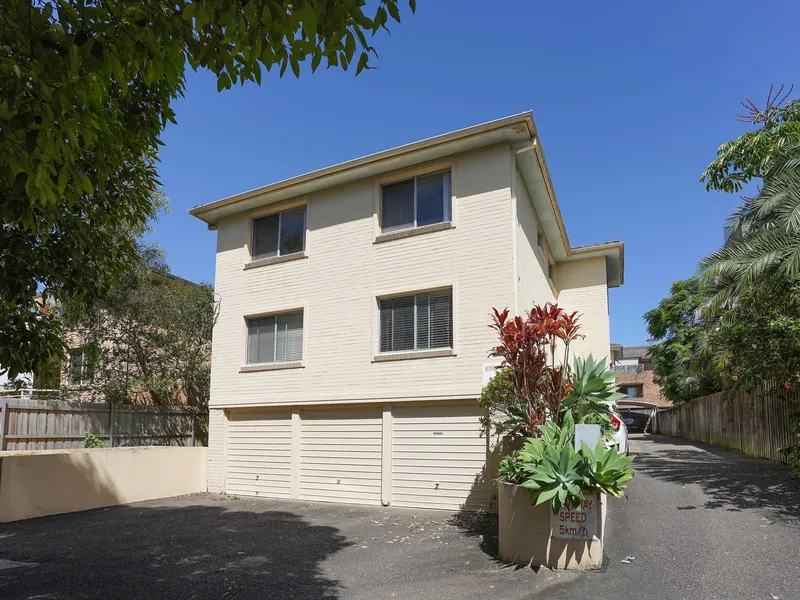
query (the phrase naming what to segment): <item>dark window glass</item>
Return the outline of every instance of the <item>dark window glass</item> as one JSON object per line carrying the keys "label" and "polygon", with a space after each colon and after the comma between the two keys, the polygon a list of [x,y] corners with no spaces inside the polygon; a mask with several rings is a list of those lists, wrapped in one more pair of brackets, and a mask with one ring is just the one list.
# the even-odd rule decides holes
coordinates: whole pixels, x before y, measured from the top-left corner
{"label": "dark window glass", "polygon": [[305,223],[305,207],[301,208],[281,213],[280,234],[280,254],[283,255],[304,251]]}
{"label": "dark window glass", "polygon": [[381,224],[382,231],[386,232],[413,227],[414,223],[414,178],[404,181],[382,186]]}
{"label": "dark window glass", "polygon": [[252,220],[253,222],[252,258],[257,259],[278,256],[278,235],[280,218],[279,214],[274,214]]}
{"label": "dark window glass", "polygon": [[417,217],[416,226],[422,226],[437,223],[449,220],[449,207],[451,199],[450,188],[450,172],[444,172],[417,178],[417,188],[416,192],[417,202]]}
{"label": "dark window glass", "polygon": [[69,381],[70,385],[81,385],[83,376],[84,366],[84,356],[81,349],[74,349],[69,351]]}
{"label": "dark window glass", "polygon": [[305,229],[306,207],[295,209],[253,219],[252,259],[254,260],[299,252],[303,251],[305,246]]}

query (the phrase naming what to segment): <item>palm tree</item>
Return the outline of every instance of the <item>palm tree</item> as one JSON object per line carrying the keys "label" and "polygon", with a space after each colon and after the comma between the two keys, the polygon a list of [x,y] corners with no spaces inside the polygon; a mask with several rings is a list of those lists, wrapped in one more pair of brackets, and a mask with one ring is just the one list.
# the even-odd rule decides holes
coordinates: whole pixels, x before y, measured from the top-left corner
{"label": "palm tree", "polygon": [[741,233],[700,263],[703,279],[710,287],[709,297],[704,307],[704,314],[717,314],[722,309],[736,305],[738,297],[748,287],[754,285],[777,291],[786,287],[792,278],[800,275],[800,141],[795,141],[776,152],[764,178],[765,185],[755,197],[747,198],[729,220],[729,225]]}

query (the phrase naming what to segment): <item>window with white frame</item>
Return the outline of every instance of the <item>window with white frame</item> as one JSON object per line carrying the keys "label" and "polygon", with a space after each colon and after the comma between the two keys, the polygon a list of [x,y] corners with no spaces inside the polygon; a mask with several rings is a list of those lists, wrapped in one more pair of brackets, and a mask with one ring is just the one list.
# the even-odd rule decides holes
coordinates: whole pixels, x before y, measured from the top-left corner
{"label": "window with white frame", "polygon": [[451,220],[451,172],[447,170],[390,183],[381,186],[381,204],[380,209],[382,233],[434,224]]}
{"label": "window with white frame", "polygon": [[260,217],[254,218],[252,224],[251,259],[255,260],[297,253],[302,252],[305,248],[306,216],[306,206],[284,211]]}
{"label": "window with white frame", "polygon": [[75,348],[69,350],[68,377],[68,384],[71,386],[80,386],[87,385],[93,380],[93,367],[89,358],[88,353],[85,348]]}
{"label": "window with white frame", "polygon": [[379,352],[390,352],[444,348],[453,348],[453,326],[452,289],[379,299],[380,326],[379,339]]}
{"label": "window with white frame", "polygon": [[548,269],[547,273],[548,279],[552,282],[556,281],[555,280],[555,269],[553,264],[549,262],[548,263]]}
{"label": "window with white frame", "polygon": [[247,319],[247,364],[272,363],[298,361],[302,359],[303,328],[303,310],[290,312]]}

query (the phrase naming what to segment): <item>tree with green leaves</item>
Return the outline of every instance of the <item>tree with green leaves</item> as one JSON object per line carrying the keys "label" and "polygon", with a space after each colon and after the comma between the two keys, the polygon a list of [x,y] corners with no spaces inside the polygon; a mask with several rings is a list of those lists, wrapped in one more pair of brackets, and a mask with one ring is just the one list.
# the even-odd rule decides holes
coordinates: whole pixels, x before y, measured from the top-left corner
{"label": "tree with green leaves", "polygon": [[789,100],[793,86],[784,93],[784,85],[775,93],[771,85],[764,110],[760,108],[748,98],[742,104],[746,112],[736,116],[740,122],[757,125],[757,129],[745,133],[734,140],[723,143],[717,150],[717,157],[706,169],[699,179],[705,184],[708,191],[719,191],[733,193],[741,191],[746,184],[755,179],[763,179],[770,170],[778,153],[797,143],[800,138],[800,100]]}
{"label": "tree with green leaves", "polygon": [[712,314],[732,305],[753,285],[768,287],[778,294],[782,293],[800,272],[800,99],[787,100],[790,90],[784,96],[781,91],[773,100],[771,92],[765,110],[759,110],[749,102],[750,115],[742,117],[760,127],[720,147],[718,159],[712,163],[703,175],[709,189],[736,191],[752,179],[763,178],[763,186],[755,197],[747,197],[729,219],[729,226],[736,232],[723,247],[700,262],[700,268],[710,291],[705,311]]}
{"label": "tree with green leaves", "polygon": [[77,389],[67,387],[64,391],[66,396],[75,395],[81,399],[121,403],[141,403],[162,405],[183,404],[205,408],[209,398],[211,337],[216,311],[213,288],[206,284],[195,284],[170,275],[159,247],[143,245],[139,261],[120,283],[114,286],[106,300],[96,302],[88,310],[84,303],[67,303],[60,311],[71,346],[79,343],[93,375]]}
{"label": "tree with green leaves", "polygon": [[184,93],[185,66],[214,72],[219,91],[249,81],[260,84],[264,69],[300,75],[302,63],[308,62],[312,72],[319,67],[366,70],[376,52],[367,38],[400,18],[398,0],[378,0],[369,12],[365,0],[179,0],[168,2],[161,0],[6,0],[0,13],[0,266],[0,365],[12,375],[30,370],[53,355],[64,356],[62,321],[42,309],[54,301],[88,303],[108,297],[115,283],[136,260],[138,236],[160,207],[156,169],[161,131],[176,118],[171,103]]}
{"label": "tree with green leaves", "polygon": [[644,314],[648,333],[654,342],[650,347],[650,355],[653,366],[654,382],[661,386],[663,395],[675,404],[722,390],[721,381],[715,367],[716,363],[708,339],[708,332],[700,315],[700,308],[704,301],[705,285],[696,276],[672,284],[669,296],[663,299],[656,308]]}
{"label": "tree with green leaves", "polygon": [[800,286],[800,276],[788,282],[782,294],[761,286],[750,286],[743,291],[735,308],[723,312],[709,332],[709,343],[715,350],[716,362],[726,389],[736,389],[748,392],[758,388],[763,382],[771,382],[782,388],[791,389],[800,384]]}

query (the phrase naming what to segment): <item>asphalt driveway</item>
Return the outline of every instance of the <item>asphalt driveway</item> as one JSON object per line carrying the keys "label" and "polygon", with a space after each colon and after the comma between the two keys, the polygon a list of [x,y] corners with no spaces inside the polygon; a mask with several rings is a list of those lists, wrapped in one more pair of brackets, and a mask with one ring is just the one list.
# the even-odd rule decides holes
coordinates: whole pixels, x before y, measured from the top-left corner
{"label": "asphalt driveway", "polygon": [[461,600],[491,598],[528,599],[534,590],[570,579],[571,574],[510,568],[493,560],[496,544],[496,524],[492,517],[456,518],[445,512],[374,508],[258,499],[235,499],[210,496],[189,496],[0,525],[0,598],[49,600],[82,598],[138,600],[147,598],[180,599],[412,599]]}
{"label": "asphalt driveway", "polygon": [[[372,508],[299,502],[190,496],[0,525],[0,600],[146,599],[304,599],[349,600],[410,599],[461,600],[496,598],[506,600],[662,600],[800,599],[800,560],[800,478],[783,466],[717,448],[658,436],[631,436],[637,474],[628,490],[628,500],[610,500],[605,546],[606,559],[603,571],[583,573],[516,568],[496,561],[496,520],[490,516],[461,517],[435,511]],[[636,557],[629,565],[620,561],[628,554]]]}

